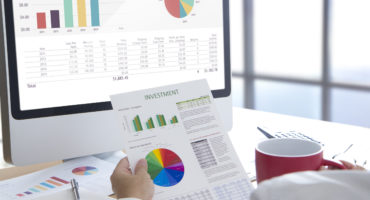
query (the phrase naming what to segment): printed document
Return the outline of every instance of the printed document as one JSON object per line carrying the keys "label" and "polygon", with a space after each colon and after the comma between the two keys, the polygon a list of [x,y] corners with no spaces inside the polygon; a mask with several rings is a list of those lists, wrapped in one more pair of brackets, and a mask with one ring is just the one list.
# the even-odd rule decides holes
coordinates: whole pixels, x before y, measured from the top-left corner
{"label": "printed document", "polygon": [[0,181],[0,200],[13,200],[22,199],[22,200],[39,198],[44,197],[46,198],[51,195],[57,195],[57,193],[71,188],[70,180],[73,178],[77,180],[81,189],[96,193],[105,196],[111,195],[113,193],[111,188],[110,177],[116,165],[99,159],[92,156],[70,160],[62,164],[23,176],[3,181]]}
{"label": "printed document", "polygon": [[113,107],[125,138],[125,149],[133,169],[139,159],[144,158],[148,161],[148,171],[155,186],[155,194],[154,199],[185,200],[197,199],[202,200],[243,200],[248,199],[253,188],[236,154],[229,138],[223,127],[220,117],[217,112],[209,86],[205,80],[191,82],[115,95],[111,97]]}

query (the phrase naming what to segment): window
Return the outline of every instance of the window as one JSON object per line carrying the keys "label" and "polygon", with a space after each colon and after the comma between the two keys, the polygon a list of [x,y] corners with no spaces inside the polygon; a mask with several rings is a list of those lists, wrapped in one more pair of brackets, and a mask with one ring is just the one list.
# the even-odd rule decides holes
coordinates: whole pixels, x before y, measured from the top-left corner
{"label": "window", "polygon": [[[243,6],[244,32],[245,46],[243,68],[233,66],[233,91],[234,105],[265,111],[338,122],[370,127],[370,97],[370,25],[367,21],[370,17],[370,2],[365,0],[245,0]],[[231,10],[232,19],[238,17],[235,10]],[[232,47],[234,49],[237,42],[238,38],[233,40]],[[239,30],[232,26],[232,35]],[[230,8],[236,9],[236,6]]]}

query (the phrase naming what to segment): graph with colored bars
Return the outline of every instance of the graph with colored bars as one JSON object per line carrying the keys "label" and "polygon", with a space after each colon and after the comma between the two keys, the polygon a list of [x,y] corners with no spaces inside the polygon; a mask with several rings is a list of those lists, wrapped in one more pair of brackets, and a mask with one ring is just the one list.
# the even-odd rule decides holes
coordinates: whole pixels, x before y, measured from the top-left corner
{"label": "graph with colored bars", "polygon": [[[150,117],[145,123],[147,131],[155,128],[158,127],[164,127],[168,125],[168,123],[172,124],[172,125],[180,123],[176,115],[174,115],[167,123],[165,116],[162,114],[157,114],[155,117],[156,121],[156,125],[154,122],[153,117]],[[144,130],[143,125],[141,119],[139,115],[136,115],[134,119],[132,120],[132,124],[135,132],[139,132]]]}
{"label": "graph with colored bars", "polygon": [[178,122],[177,116],[173,116],[175,117],[172,117],[171,121],[170,119],[171,124],[177,124]]}
{"label": "graph with colored bars", "polygon": [[[78,23],[78,27],[87,27],[87,7],[86,0],[77,0],[75,4],[73,4],[73,0],[64,0],[64,17],[65,25],[64,23],[65,28],[70,28],[77,27],[74,23],[74,17],[77,16],[73,14],[74,7],[76,7],[77,13]],[[61,21],[60,10],[49,10],[48,14],[50,13],[50,24],[48,27],[47,22],[47,12],[43,12],[36,13],[37,17],[37,29],[45,29],[49,27],[52,28],[61,28]],[[95,27],[100,26],[100,15],[99,0],[90,0],[91,20],[91,26]]]}
{"label": "graph with colored bars", "polygon": [[61,187],[64,185],[69,184],[69,182],[60,178],[56,177],[49,177],[51,178],[41,183],[40,184],[28,189],[29,190],[22,193],[19,193],[15,196],[20,197],[26,197],[31,195],[34,194],[43,192],[60,187]]}
{"label": "graph with colored bars", "polygon": [[140,118],[138,115],[134,118],[133,122],[134,128],[136,132],[144,131],[143,130],[143,129]]}
{"label": "graph with colored bars", "polygon": [[154,129],[155,127],[154,123],[152,118],[148,118],[150,119],[146,122],[147,129]]}
{"label": "graph with colored bars", "polygon": [[167,125],[164,115],[158,115],[156,116],[159,126],[162,127]]}

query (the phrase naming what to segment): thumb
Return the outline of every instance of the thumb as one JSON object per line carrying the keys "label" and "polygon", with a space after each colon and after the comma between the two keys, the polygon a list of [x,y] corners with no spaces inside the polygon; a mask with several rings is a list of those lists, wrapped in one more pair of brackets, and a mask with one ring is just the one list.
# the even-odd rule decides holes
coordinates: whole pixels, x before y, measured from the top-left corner
{"label": "thumb", "polygon": [[341,160],[340,161],[346,168],[347,169],[354,169],[355,167],[355,165],[347,161]]}
{"label": "thumb", "polygon": [[139,175],[143,174],[147,174],[148,167],[147,162],[145,159],[140,159],[142,160],[139,160],[135,168],[135,174]]}

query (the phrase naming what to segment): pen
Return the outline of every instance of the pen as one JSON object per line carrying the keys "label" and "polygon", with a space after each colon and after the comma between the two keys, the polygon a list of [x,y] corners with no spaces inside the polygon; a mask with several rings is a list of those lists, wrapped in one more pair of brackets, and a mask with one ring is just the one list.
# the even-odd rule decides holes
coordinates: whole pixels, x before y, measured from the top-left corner
{"label": "pen", "polygon": [[273,138],[275,137],[260,127],[257,127],[258,130],[262,133],[269,139]]}
{"label": "pen", "polygon": [[80,200],[79,190],[79,186],[77,181],[74,179],[72,179],[71,182],[72,190],[74,194],[75,200]]}

